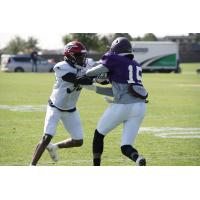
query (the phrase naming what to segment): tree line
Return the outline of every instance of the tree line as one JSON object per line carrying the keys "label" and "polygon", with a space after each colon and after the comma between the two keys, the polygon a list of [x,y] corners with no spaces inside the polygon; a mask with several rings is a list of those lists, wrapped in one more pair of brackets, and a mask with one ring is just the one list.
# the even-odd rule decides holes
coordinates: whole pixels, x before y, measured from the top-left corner
{"label": "tree line", "polygon": [[[145,34],[144,37],[141,37],[133,38],[130,34],[126,33],[118,33],[102,35],[95,33],[69,33],[71,34],[66,34],[62,39],[63,45],[64,45],[73,40],[77,40],[81,42],[86,45],[88,51],[93,51],[102,52],[106,51],[108,47],[115,38],[123,36],[128,38],[130,40],[134,40],[139,41],[137,40],[155,41],[158,39],[157,38],[154,34],[150,33]],[[38,51],[42,49],[38,46],[38,39],[33,37],[30,37],[26,40],[18,36],[16,36],[16,37],[10,40],[6,46],[6,47],[1,50],[4,53],[12,54],[23,53],[29,53],[34,50]]]}
{"label": "tree line", "polygon": [[[155,41],[160,40],[152,33],[145,33],[143,37],[139,37],[133,38],[130,34],[126,33],[114,33],[103,35],[105,34],[89,33],[69,33],[71,34],[66,34],[62,39],[63,45],[64,45],[73,40],[77,40],[81,42],[86,45],[88,51],[105,52],[108,48],[108,47],[115,38],[120,37],[127,37],[129,40],[134,41]],[[35,37],[30,37],[26,40],[18,36],[14,37],[16,38],[11,39],[8,43],[6,47],[1,50],[4,53],[12,54],[23,53],[29,53],[34,50],[38,51],[42,49],[38,46],[38,39],[34,38]],[[199,42],[200,40],[200,34],[190,33],[189,35],[193,34],[197,39]]]}

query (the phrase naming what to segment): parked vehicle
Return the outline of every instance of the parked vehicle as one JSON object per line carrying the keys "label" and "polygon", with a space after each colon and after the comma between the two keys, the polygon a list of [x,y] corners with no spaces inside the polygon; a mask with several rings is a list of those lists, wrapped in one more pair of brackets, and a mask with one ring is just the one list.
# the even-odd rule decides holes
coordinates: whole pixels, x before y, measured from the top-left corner
{"label": "parked vehicle", "polygon": [[[12,55],[5,54],[1,55],[1,71],[10,72],[32,72],[32,64],[30,55]],[[47,60],[46,60],[40,56],[38,56],[37,65],[37,72],[52,72],[54,67],[55,63],[50,62]]]}
{"label": "parked vehicle", "polygon": [[180,67],[179,66],[179,48],[177,43],[168,41],[162,41],[164,42],[158,41],[151,41],[153,42],[147,41],[136,41],[132,42],[132,45],[134,52],[135,59],[140,63],[142,67],[144,72],[171,72],[180,73],[181,71]]}

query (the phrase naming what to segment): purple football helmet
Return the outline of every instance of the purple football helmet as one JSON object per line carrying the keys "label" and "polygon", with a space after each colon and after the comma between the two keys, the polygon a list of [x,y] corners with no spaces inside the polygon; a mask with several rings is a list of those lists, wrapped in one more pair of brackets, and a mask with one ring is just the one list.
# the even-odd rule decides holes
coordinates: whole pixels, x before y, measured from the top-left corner
{"label": "purple football helmet", "polygon": [[132,46],[129,40],[125,37],[119,37],[115,39],[112,43],[111,48],[110,46],[110,51],[115,54],[122,55],[129,55],[129,54],[133,55],[133,51]]}

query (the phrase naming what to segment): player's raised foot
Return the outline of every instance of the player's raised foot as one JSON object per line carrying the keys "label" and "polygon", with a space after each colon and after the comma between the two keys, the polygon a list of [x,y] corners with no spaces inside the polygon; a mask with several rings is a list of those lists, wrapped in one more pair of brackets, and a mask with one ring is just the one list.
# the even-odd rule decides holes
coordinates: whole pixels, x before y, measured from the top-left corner
{"label": "player's raised foot", "polygon": [[57,162],[58,161],[57,146],[51,143],[47,146],[47,149],[51,158],[54,162]]}
{"label": "player's raised foot", "polygon": [[139,155],[136,161],[136,165],[139,166],[146,166],[146,159],[142,156]]}

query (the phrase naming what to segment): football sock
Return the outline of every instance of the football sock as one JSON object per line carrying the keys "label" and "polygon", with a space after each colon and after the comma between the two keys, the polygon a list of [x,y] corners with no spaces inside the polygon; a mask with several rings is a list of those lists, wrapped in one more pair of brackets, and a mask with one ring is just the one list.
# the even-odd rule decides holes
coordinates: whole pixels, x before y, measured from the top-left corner
{"label": "football sock", "polygon": [[104,135],[100,134],[96,129],[95,131],[93,141],[93,165],[96,166],[100,166],[101,162],[101,154],[103,153],[104,141]]}
{"label": "football sock", "polygon": [[125,145],[121,146],[121,152],[124,153],[122,154],[126,156],[135,162],[136,162],[137,159],[139,155],[138,156],[138,151],[135,149],[130,145]]}
{"label": "football sock", "polygon": [[93,161],[93,166],[100,166],[101,162],[101,158],[94,158]]}

